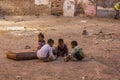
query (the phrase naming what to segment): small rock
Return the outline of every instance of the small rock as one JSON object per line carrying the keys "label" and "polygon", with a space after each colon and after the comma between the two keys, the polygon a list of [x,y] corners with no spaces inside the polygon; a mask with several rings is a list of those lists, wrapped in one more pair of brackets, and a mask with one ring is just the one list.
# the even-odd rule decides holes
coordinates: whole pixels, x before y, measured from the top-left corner
{"label": "small rock", "polygon": [[36,18],[39,18],[40,14],[35,14]]}
{"label": "small rock", "polygon": [[99,42],[95,42],[96,45],[100,43]]}
{"label": "small rock", "polygon": [[56,29],[49,29],[52,31],[56,31]]}
{"label": "small rock", "polygon": [[82,35],[88,35],[88,34],[87,30],[83,30]]}
{"label": "small rock", "polygon": [[22,77],[20,76],[16,76],[16,80],[22,80]]}
{"label": "small rock", "polygon": [[28,45],[26,45],[24,49],[29,49],[32,48]]}
{"label": "small rock", "polygon": [[82,80],[88,80],[88,76],[84,76],[83,75]]}
{"label": "small rock", "polygon": [[85,77],[82,77],[82,80],[85,80]]}
{"label": "small rock", "polygon": [[81,20],[82,23],[86,23],[88,21],[85,20]]}
{"label": "small rock", "polygon": [[99,33],[103,33],[102,29]]}

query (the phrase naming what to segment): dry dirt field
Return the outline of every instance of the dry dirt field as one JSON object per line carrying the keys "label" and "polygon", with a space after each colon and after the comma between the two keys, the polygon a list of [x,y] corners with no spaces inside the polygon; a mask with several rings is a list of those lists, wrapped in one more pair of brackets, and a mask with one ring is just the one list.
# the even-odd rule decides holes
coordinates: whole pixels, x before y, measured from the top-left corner
{"label": "dry dirt field", "polygon": [[[2,28],[7,29],[6,27],[23,27],[26,29],[24,30],[11,30],[5,31],[1,30],[0,33],[0,80],[120,80],[120,20],[116,20],[108,18],[99,18],[77,17],[71,18],[65,17],[45,16],[36,17],[34,16],[28,17],[30,16],[6,16],[5,19],[0,18],[0,30],[2,26]],[[59,59],[53,62],[44,63],[37,60],[16,61],[12,60],[6,58],[6,54],[5,53],[10,50],[21,50],[25,49],[25,46],[30,46],[32,50],[33,49],[37,46],[37,36],[38,32],[43,32],[45,35],[45,41],[49,38],[53,38],[55,41],[55,47],[57,44],[57,40],[62,37],[69,48],[69,50],[71,50],[70,43],[72,40],[76,40],[83,49],[86,56],[86,57],[83,61],[77,62],[69,61],[71,62],[65,62],[64,63],[63,58],[59,58]],[[82,35],[82,30],[87,30],[88,34],[86,35]]]}

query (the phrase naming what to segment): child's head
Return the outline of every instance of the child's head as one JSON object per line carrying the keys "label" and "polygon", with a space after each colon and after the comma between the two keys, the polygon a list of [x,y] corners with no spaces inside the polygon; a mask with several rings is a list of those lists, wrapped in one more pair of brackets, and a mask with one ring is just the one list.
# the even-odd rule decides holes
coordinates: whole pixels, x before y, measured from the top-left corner
{"label": "child's head", "polygon": [[77,41],[72,41],[71,44],[72,49],[73,48],[77,46],[78,45]]}
{"label": "child's head", "polygon": [[54,40],[50,39],[48,39],[47,43],[52,47],[54,44]]}
{"label": "child's head", "polygon": [[61,46],[63,46],[64,45],[64,41],[61,37],[58,41],[58,45]]}
{"label": "child's head", "polygon": [[41,33],[38,34],[38,39],[41,40],[45,39],[44,38],[44,35]]}

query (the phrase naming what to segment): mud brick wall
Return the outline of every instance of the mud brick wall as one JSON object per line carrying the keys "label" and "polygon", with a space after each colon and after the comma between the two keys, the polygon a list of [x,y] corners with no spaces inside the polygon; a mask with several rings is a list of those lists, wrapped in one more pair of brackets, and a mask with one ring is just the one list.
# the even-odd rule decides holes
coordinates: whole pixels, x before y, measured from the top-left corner
{"label": "mud brick wall", "polygon": [[79,2],[77,2],[77,0],[75,2],[75,16],[79,16],[81,14],[85,14],[83,6],[83,4]]}
{"label": "mud brick wall", "polygon": [[7,15],[50,15],[51,14],[50,11],[50,7],[49,9],[48,5],[38,5],[40,6],[36,5],[35,6],[35,1],[33,0],[0,0],[0,14]]}
{"label": "mud brick wall", "polygon": [[[4,15],[52,15],[50,14],[59,15],[63,15],[64,11],[63,10],[64,5],[63,5],[65,0],[49,0],[51,4],[47,5],[37,5],[35,4],[35,0],[0,0],[0,16],[1,14]],[[87,15],[94,16],[96,12],[95,11],[95,4],[97,3],[98,6],[105,8],[112,8],[115,3],[120,1],[120,0],[74,0],[76,4],[75,5],[75,15],[85,14]],[[91,2],[93,2],[95,1],[97,2],[92,4]]]}
{"label": "mud brick wall", "polygon": [[96,8],[96,1],[94,0],[76,0],[75,8],[76,10],[75,11],[75,15],[86,14],[84,15],[91,16],[96,16],[96,12],[97,14],[96,10],[97,6]]}
{"label": "mud brick wall", "polygon": [[51,0],[51,14],[56,15],[63,15],[63,6],[64,0]]}

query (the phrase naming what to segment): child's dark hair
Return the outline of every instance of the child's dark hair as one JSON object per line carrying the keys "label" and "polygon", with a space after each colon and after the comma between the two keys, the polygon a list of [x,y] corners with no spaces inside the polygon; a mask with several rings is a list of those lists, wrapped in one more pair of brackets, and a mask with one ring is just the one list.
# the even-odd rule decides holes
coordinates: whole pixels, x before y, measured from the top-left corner
{"label": "child's dark hair", "polygon": [[43,33],[39,33],[38,36],[39,37],[45,38],[44,37]]}
{"label": "child's dark hair", "polygon": [[71,45],[77,46],[78,45],[77,41],[73,41],[72,40]]}
{"label": "child's dark hair", "polygon": [[57,41],[60,42],[64,42],[62,38],[61,38]]}
{"label": "child's dark hair", "polygon": [[54,43],[54,40],[52,39],[48,39],[47,43],[50,44],[50,43]]}

